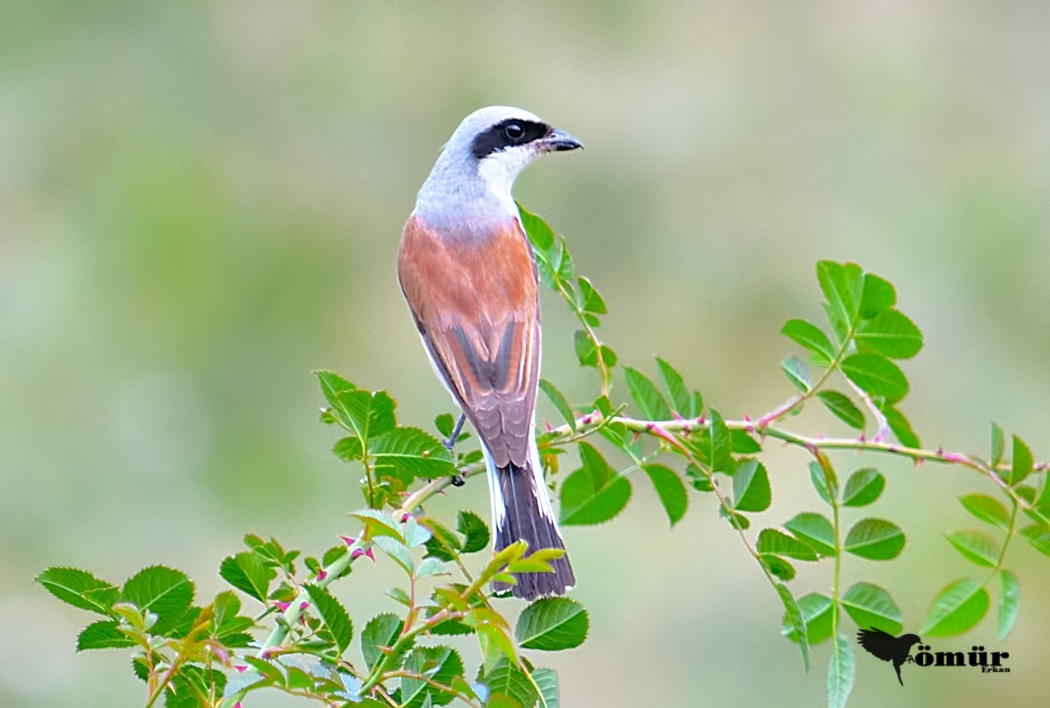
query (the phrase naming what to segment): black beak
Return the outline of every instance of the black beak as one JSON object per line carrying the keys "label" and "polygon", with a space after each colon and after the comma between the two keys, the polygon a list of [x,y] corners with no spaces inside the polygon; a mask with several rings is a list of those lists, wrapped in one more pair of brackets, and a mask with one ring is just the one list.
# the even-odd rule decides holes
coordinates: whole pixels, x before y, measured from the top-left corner
{"label": "black beak", "polygon": [[554,129],[540,140],[546,151],[565,151],[583,148],[583,144],[578,139],[566,132]]}

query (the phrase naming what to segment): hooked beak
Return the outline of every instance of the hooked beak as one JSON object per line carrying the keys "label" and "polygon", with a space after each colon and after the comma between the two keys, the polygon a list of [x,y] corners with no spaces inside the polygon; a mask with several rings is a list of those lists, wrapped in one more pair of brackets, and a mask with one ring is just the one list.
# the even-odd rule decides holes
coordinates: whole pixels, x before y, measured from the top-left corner
{"label": "hooked beak", "polygon": [[539,140],[542,144],[544,151],[565,151],[583,148],[583,144],[571,134],[560,130],[555,129]]}

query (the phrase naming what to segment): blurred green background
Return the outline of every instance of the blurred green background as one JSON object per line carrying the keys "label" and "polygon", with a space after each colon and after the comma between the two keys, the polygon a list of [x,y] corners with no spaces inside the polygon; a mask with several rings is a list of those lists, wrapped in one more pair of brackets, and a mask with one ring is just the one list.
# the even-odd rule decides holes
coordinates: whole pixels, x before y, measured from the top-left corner
{"label": "blurred green background", "polygon": [[[318,553],[355,526],[344,514],[360,505],[356,470],[330,456],[333,431],[319,424],[314,368],[333,368],[362,386],[389,388],[403,421],[425,426],[451,403],[431,374],[396,283],[394,264],[400,229],[441,146],[463,115],[484,104],[520,104],[580,137],[587,151],[548,158],[521,177],[515,194],[568,238],[579,270],[594,279],[610,305],[604,333],[623,361],[651,372],[653,353],[671,360],[726,416],[761,413],[791,394],[777,364],[793,347],[777,330],[789,316],[820,317],[815,260],[855,260],[898,285],[901,307],[926,331],[927,347],[906,369],[914,386],[904,408],[928,445],[981,453],[991,419],[1026,438],[1041,460],[1050,455],[1050,6],[1047,2],[699,3],[652,2],[406,3],[228,1],[203,3],[13,1],[0,13],[0,706],[133,706],[144,694],[120,651],[73,654],[75,635],[89,615],[61,605],[29,581],[48,565],[76,565],[118,582],[147,563],[165,563],[188,571],[205,595],[224,588],[216,569],[248,530]],[[592,636],[580,650],[539,659],[560,671],[566,706],[673,706],[820,705],[828,645],[815,649],[814,669],[804,674],[797,650],[779,637],[780,603],[707,497],[692,496],[690,515],[671,532],[651,489],[640,479],[630,507],[611,525],[566,530],[580,582],[574,595],[592,610]],[[902,689],[887,665],[860,653],[854,706],[1039,704],[1045,696],[1050,563],[1019,543],[1009,561],[1022,580],[1021,620],[1008,641],[996,641],[993,615],[966,637],[939,640],[939,647],[967,650],[972,643],[1010,652],[1010,675],[906,667]],[[970,569],[940,535],[944,529],[973,526],[953,496],[990,486],[963,470],[877,461],[890,483],[875,512],[901,521],[910,537],[903,558],[887,567],[858,560],[846,565],[845,580],[871,576],[892,588],[908,631],[920,630],[933,595]],[[545,293],[545,374],[579,402],[593,394],[596,378],[573,363],[571,320]],[[816,504],[800,453],[774,448],[769,458],[777,501],[762,520],[774,524]],[[383,603],[375,570],[357,573],[338,590],[360,627]],[[489,512],[485,485],[471,482],[449,502]],[[794,581],[795,594],[828,589],[823,567]],[[791,422],[807,433],[841,428],[814,414]],[[873,460],[845,455],[838,464],[846,470]]]}

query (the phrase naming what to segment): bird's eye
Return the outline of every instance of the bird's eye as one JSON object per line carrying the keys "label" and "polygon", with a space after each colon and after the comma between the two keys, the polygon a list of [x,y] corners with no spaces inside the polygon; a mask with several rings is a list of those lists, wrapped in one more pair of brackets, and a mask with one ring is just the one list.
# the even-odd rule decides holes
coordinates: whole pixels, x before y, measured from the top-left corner
{"label": "bird's eye", "polygon": [[504,128],[504,132],[508,139],[516,142],[522,139],[525,133],[524,129],[519,123],[510,123]]}

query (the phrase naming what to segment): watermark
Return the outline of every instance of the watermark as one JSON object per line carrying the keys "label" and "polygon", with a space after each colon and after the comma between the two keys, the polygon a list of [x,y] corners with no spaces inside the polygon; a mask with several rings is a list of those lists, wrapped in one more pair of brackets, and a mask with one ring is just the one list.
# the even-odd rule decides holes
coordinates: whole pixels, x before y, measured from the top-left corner
{"label": "watermark", "polygon": [[[925,644],[917,634],[905,634],[897,637],[876,628],[859,629],[857,636],[859,644],[869,653],[881,660],[891,663],[902,686],[901,667],[907,663],[912,663],[920,667],[958,667],[977,668],[983,673],[1010,673],[1010,668],[1003,663],[1009,656],[1009,652],[988,650],[982,645],[972,645],[970,651],[934,651],[933,645]],[[918,645],[914,658],[911,654],[912,647]]]}

